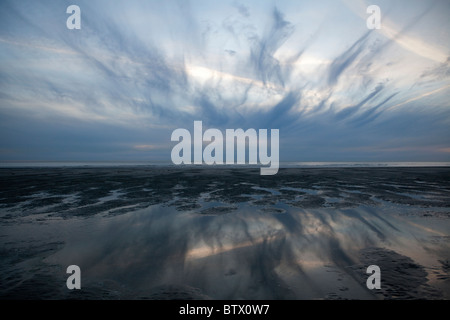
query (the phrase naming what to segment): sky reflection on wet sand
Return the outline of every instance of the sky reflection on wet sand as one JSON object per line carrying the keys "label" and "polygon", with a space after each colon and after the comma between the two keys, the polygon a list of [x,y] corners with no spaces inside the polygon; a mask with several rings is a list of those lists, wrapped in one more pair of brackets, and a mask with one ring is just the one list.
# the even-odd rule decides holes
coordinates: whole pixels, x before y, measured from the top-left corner
{"label": "sky reflection on wet sand", "polygon": [[[282,169],[276,177],[260,177],[257,170],[144,168],[82,168],[4,169],[0,173],[7,186],[1,193],[0,226],[3,258],[0,264],[0,298],[163,299],[448,299],[450,295],[450,259],[448,200],[448,168],[346,168],[324,169]],[[65,287],[66,267],[73,264],[80,266],[82,273],[82,290],[74,293]],[[381,267],[382,289],[373,291],[366,289],[367,267],[373,264]]]}
{"label": "sky reflection on wet sand", "polygon": [[[194,212],[179,212],[172,208],[156,205],[136,212],[110,218],[89,219],[93,233],[86,232],[68,240],[65,248],[49,258],[49,262],[57,262],[62,265],[76,263],[82,267],[85,282],[109,279],[123,283],[137,291],[149,294],[155,288],[166,285],[187,286],[200,289],[203,294],[214,299],[266,299],[323,298],[334,292],[345,298],[375,298],[365,286],[365,270],[360,270],[357,278],[355,270],[348,268],[361,264],[359,251],[368,248],[386,248],[391,249],[418,262],[426,262],[431,266],[436,266],[440,257],[436,254],[430,254],[430,250],[441,251],[448,256],[449,246],[444,242],[434,243],[426,239],[433,237],[445,237],[444,231],[449,229],[448,221],[439,221],[421,226],[398,215],[404,208],[397,208],[398,213],[377,208],[377,213],[371,208],[364,208],[336,210],[318,209],[292,209],[282,214],[266,214],[256,211],[254,207],[244,205],[234,212],[217,216],[201,216]],[[375,256],[370,264],[380,264]]]}

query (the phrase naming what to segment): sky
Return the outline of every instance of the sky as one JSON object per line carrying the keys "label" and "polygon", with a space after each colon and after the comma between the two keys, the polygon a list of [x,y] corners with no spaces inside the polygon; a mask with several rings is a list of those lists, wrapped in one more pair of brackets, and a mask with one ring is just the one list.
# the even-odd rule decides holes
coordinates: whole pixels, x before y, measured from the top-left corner
{"label": "sky", "polygon": [[[4,1],[0,1],[0,161],[171,161],[170,154],[176,142],[171,142],[171,132],[179,127],[193,131],[194,120],[203,121],[203,128],[234,129],[280,129],[280,161],[450,161],[450,1],[395,0],[391,1],[337,0],[301,1],[226,1],[150,1]],[[70,15],[65,10],[73,3],[81,8],[81,29],[67,29],[66,22]],[[365,11],[369,5],[378,5],[381,11],[381,29],[368,29],[366,22],[370,15]]]}

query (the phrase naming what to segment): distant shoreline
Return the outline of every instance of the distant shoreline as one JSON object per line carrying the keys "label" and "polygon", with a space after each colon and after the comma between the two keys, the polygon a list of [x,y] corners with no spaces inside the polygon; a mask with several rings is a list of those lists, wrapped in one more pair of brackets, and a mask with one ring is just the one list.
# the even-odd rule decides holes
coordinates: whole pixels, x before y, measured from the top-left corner
{"label": "distant shoreline", "polygon": [[[184,168],[255,168],[259,168],[259,165],[251,165],[247,164],[243,165],[208,165],[204,164],[200,165],[175,165],[170,162],[157,162],[135,161],[0,161],[0,168],[14,168],[45,167],[45,168],[56,167],[121,167],[125,166],[130,167],[138,166],[161,167]],[[391,167],[450,167],[450,162],[280,162],[280,168],[356,168],[360,167],[364,168]]]}

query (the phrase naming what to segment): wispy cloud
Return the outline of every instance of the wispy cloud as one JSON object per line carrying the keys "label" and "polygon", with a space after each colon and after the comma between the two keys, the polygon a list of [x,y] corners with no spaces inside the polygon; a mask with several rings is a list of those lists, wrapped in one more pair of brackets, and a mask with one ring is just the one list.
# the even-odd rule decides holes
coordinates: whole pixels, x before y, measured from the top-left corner
{"label": "wispy cloud", "polygon": [[[216,3],[167,1],[163,3],[136,0],[124,3],[96,2],[79,2],[82,12],[82,30],[68,30],[65,25],[67,3],[3,1],[0,5],[0,81],[1,149],[18,151],[14,153],[3,153],[5,158],[36,158],[38,153],[26,149],[25,144],[49,146],[48,157],[70,157],[72,153],[58,150],[43,129],[46,125],[56,135],[69,135],[74,151],[89,140],[85,134],[77,136],[76,127],[107,145],[102,154],[96,153],[96,148],[85,150],[90,158],[110,156],[114,152],[119,159],[128,150],[147,152],[166,160],[170,159],[161,146],[170,149],[170,131],[177,127],[191,127],[194,120],[202,120],[205,125],[221,128],[280,128],[281,160],[316,160],[363,159],[382,160],[397,159],[399,149],[387,148],[378,154],[363,147],[379,146],[400,136],[406,149],[401,151],[402,157],[431,141],[438,141],[435,150],[445,150],[450,144],[448,96],[450,48],[448,42],[438,44],[425,36],[440,33],[448,35],[448,23],[443,12],[450,13],[450,7],[441,0],[428,4],[399,1],[411,9],[403,15],[397,6],[382,2],[382,29],[369,31],[366,27],[366,3],[358,0],[344,1],[338,4],[323,0],[323,6],[333,5],[332,13],[320,14],[315,10],[316,25],[302,23],[316,6],[306,1],[260,2],[256,5],[234,1]],[[124,132],[117,145],[99,132]],[[448,160],[448,153],[436,151],[430,159]],[[421,132],[402,128],[412,123],[421,123]],[[332,37],[335,26],[348,32]],[[73,129],[62,126],[58,123],[71,123]],[[12,130],[18,134],[7,134]]]}

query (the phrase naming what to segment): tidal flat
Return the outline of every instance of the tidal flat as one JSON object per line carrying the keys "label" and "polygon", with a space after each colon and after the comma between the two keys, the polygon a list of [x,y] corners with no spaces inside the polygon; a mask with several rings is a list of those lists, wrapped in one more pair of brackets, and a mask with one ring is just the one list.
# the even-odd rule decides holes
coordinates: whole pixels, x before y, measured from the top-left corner
{"label": "tidal flat", "polygon": [[[450,167],[304,168],[282,168],[275,176],[261,176],[258,168],[125,166],[97,167],[67,167],[1,168],[0,173],[1,186],[0,193],[0,299],[283,299],[450,299]],[[81,290],[69,290],[66,286],[66,267],[77,264],[81,270]],[[381,289],[368,289],[366,268],[375,264],[381,269]]]}

